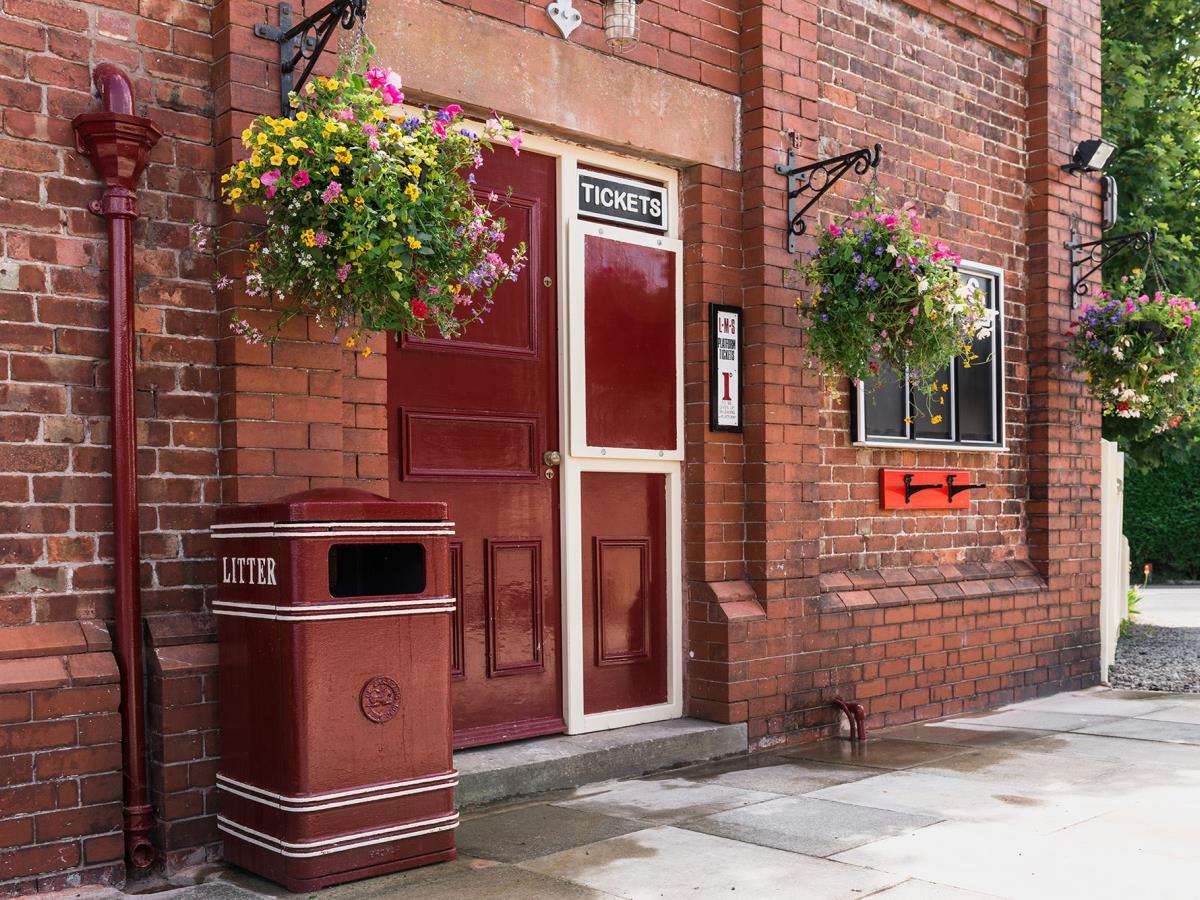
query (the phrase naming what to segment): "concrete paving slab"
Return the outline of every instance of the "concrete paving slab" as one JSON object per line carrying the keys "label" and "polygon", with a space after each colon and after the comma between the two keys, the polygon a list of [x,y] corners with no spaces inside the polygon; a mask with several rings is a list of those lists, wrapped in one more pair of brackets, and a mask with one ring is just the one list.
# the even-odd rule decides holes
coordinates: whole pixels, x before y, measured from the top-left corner
{"label": "concrete paving slab", "polygon": [[1027,708],[1022,704],[998,712],[978,714],[956,721],[999,727],[1061,732],[1072,731],[1089,726],[1115,720],[1120,717],[1087,714],[1069,713],[1040,709]]}
{"label": "concrete paving slab", "polygon": [[1195,724],[1200,725],[1200,702],[1195,703],[1179,703],[1170,705],[1151,713],[1137,717],[1149,720]]}
{"label": "concrete paving slab", "polygon": [[1037,833],[1049,833],[1115,809],[1118,800],[1080,788],[1037,788],[987,779],[972,779],[954,775],[938,774],[920,769],[886,773],[868,781],[837,786],[816,792],[809,798],[831,800],[871,809],[884,809],[942,819],[950,819],[1024,828]]}
{"label": "concrete paving slab", "polygon": [[1172,721],[1162,721],[1145,718],[1135,718],[1100,724],[1080,729],[1079,733],[1127,738],[1175,744],[1185,744],[1200,745],[1200,724],[1191,724]]}
{"label": "concrete paving slab", "polygon": [[522,867],[634,900],[708,900],[741,897],[763,900],[782,898],[794,900],[850,900],[902,881],[902,877],[667,826],[642,831],[524,863]]}
{"label": "concrete paving slab", "polygon": [[1100,688],[1088,691],[1064,693],[1011,705],[1001,709],[1033,710],[1083,716],[1100,716],[1131,717],[1154,712],[1169,705],[1170,701],[1162,696],[1135,699],[1112,697],[1107,689]]}
{"label": "concrete paving slab", "polygon": [[787,795],[805,794],[825,787],[870,777],[876,773],[864,767],[835,765],[805,760],[791,759],[774,754],[758,754],[753,756],[711,763],[703,766],[673,771],[670,776],[705,783],[740,789]]}
{"label": "concrete paving slab", "polygon": [[1200,586],[1190,585],[1189,586],[1153,587],[1143,588],[1139,614],[1135,620],[1140,624],[1146,624],[1164,627],[1200,627]]}
{"label": "concrete paving slab", "polygon": [[949,758],[931,761],[922,768],[925,772],[994,782],[1021,789],[1058,789],[1088,781],[1097,781],[1120,770],[1121,766],[1110,760],[1079,757],[1065,758],[1029,750],[1035,740],[1018,745],[1022,749],[1004,748],[982,748]]}
{"label": "concrete paving slab", "polygon": [[[372,899],[390,897],[402,900],[464,900],[468,898],[485,898],[489,900],[610,900],[614,895],[538,873],[501,864],[465,869],[450,877],[422,886],[411,885],[386,894],[371,894]],[[324,893],[315,895],[324,900]]]}
{"label": "concrete paving slab", "polygon": [[823,858],[882,838],[900,834],[936,823],[939,819],[929,816],[845,804],[806,797],[785,797],[708,816],[685,823],[680,827],[754,844]]}
{"label": "concrete paving slab", "polygon": [[619,817],[639,822],[662,824],[691,819],[734,808],[777,798],[778,794],[738,789],[677,778],[646,781],[611,782],[583,789],[575,799],[555,801],[556,805],[587,812]]}
{"label": "concrete paving slab", "polygon": [[950,886],[914,879],[909,879],[901,884],[870,895],[872,900],[994,900],[996,895],[964,890]]}
{"label": "concrete paving slab", "polygon": [[875,732],[876,737],[883,738],[975,747],[999,746],[1015,744],[1045,736],[1049,731],[983,725],[957,720],[939,722],[910,724]]}
{"label": "concrete paving slab", "polygon": [[889,838],[838,854],[832,859],[970,890],[1023,900],[1062,900],[1068,898],[1116,900],[1142,896],[1187,897],[1198,866],[1167,857],[1128,851],[1117,858],[1101,858],[1082,842],[1050,836],[1036,835],[1005,827],[948,821],[896,837]]}
{"label": "concrete paving slab", "polygon": [[816,761],[845,764],[886,770],[903,769],[968,752],[961,748],[924,742],[897,740],[885,737],[861,742],[838,738],[801,746],[780,753],[784,756]]}
{"label": "concrete paving slab", "polygon": [[1200,773],[1200,749],[1191,744],[1178,744],[1077,733],[1067,733],[1047,736],[1022,745],[1023,751],[1066,759],[1084,757],[1113,764],[1116,770],[1107,774],[1110,779],[1118,776],[1126,778],[1144,769],[1150,778],[1176,780],[1190,777],[1191,772]]}
{"label": "concrete paving slab", "polygon": [[633,821],[550,804],[532,804],[527,806],[490,815],[478,815],[463,821],[458,829],[456,839],[459,850],[474,857],[511,863],[542,856],[638,830],[642,825]]}

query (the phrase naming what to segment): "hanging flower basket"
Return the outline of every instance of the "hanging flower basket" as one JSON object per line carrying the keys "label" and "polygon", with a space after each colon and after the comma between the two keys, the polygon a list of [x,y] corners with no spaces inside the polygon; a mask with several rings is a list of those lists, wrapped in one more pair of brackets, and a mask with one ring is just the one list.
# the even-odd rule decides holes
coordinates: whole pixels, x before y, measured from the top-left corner
{"label": "hanging flower basket", "polygon": [[1069,350],[1075,360],[1072,367],[1083,371],[1090,391],[1102,404],[1104,436],[1126,446],[1195,421],[1200,405],[1200,327],[1196,303],[1190,298],[1170,296],[1160,291],[1150,294],[1144,291],[1145,272],[1136,268],[1110,291],[1097,292],[1067,332]]}
{"label": "hanging flower basket", "polygon": [[889,209],[875,195],[867,195],[847,221],[828,226],[809,262],[797,265],[797,271],[813,290],[811,298],[796,300],[808,337],[808,349],[827,374],[843,375],[861,385],[887,365],[898,373],[908,371],[913,387],[929,395],[940,389],[935,376],[961,354],[966,366],[976,359],[971,346],[990,334],[991,322],[982,292],[961,282],[953,266],[961,259],[944,244],[924,238],[912,203]]}
{"label": "hanging flower basket", "polygon": [[248,245],[245,293],[271,301],[278,316],[266,332],[235,316],[231,328],[252,342],[271,341],[291,318],[305,314],[342,332],[347,347],[365,347],[362,333],[386,330],[421,335],[430,328],[450,339],[489,311],[497,285],[517,278],[526,257],[524,244],[502,257],[505,224],[491,209],[497,198],[477,199],[474,172],[495,142],[508,142],[519,152],[520,137],[506,120],[493,116],[480,129],[465,124],[459,105],[404,116],[400,77],[390,69],[356,67],[345,57],[335,78],[317,77],[292,99],[293,118],[257,117],[240,135],[248,155],[222,176],[221,198],[236,209],[258,207],[267,220]]}

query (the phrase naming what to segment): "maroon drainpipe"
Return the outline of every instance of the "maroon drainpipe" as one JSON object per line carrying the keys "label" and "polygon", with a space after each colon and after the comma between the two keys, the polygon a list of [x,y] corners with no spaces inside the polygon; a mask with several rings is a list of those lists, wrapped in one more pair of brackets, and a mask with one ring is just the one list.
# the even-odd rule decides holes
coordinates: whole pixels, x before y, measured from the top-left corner
{"label": "maroon drainpipe", "polygon": [[102,62],[92,74],[105,111],[81,114],[73,119],[77,151],[88,155],[105,186],[101,199],[89,202],[89,210],[106,218],[109,238],[109,288],[111,312],[113,493],[116,655],[121,677],[125,841],[127,862],[136,869],[148,868],[158,855],[149,837],[154,817],[148,800],[139,569],[140,565],[136,452],[133,226],[138,214],[136,185],[147,163],[149,151],[163,134],[151,120],[133,115],[132,89],[127,75],[115,66]]}

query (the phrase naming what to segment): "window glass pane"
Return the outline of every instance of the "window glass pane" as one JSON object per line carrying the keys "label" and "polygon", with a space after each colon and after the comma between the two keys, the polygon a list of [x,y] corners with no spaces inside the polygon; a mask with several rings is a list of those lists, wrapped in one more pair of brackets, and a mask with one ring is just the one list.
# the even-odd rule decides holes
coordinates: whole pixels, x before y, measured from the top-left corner
{"label": "window glass pane", "polygon": [[950,386],[950,371],[948,367],[938,372],[935,379],[939,389],[928,396],[922,391],[914,388],[913,399],[914,437],[919,440],[948,440],[952,439],[950,407],[952,395],[948,389],[945,393],[940,389],[943,384]]}
{"label": "window glass pane", "polygon": [[[997,361],[992,358],[995,341],[992,336],[984,340],[975,342],[971,352],[978,358],[965,360],[960,357],[955,363],[957,388],[957,411],[960,441],[993,442],[997,440],[993,424],[996,395],[993,374]],[[989,310],[996,310],[996,278],[968,272],[964,272],[963,277],[966,282],[974,285],[984,292]]]}
{"label": "window glass pane", "polygon": [[878,376],[866,382],[860,390],[864,391],[865,433],[868,439],[881,437],[902,438],[906,436],[904,419],[906,415],[904,384],[891,367],[884,364]]}

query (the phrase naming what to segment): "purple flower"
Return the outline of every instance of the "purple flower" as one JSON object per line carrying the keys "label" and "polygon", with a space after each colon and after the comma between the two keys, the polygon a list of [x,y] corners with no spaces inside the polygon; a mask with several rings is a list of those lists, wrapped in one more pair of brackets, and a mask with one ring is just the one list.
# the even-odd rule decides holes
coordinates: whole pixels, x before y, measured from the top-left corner
{"label": "purple flower", "polygon": [[344,283],[347,279],[351,270],[351,263],[346,263],[336,271],[336,276],[338,281]]}

